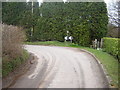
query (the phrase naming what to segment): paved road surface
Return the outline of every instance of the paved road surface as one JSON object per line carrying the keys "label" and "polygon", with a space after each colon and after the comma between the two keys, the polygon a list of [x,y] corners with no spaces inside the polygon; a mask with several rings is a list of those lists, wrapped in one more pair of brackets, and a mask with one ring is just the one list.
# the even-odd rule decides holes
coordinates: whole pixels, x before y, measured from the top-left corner
{"label": "paved road surface", "polygon": [[34,54],[39,59],[35,60],[37,61],[37,64],[35,66],[31,67],[29,71],[24,75],[20,77],[12,87],[13,88],[108,88],[108,83],[106,78],[104,74],[102,69],[101,69],[96,61],[92,56],[85,52],[79,50],[79,49],[64,47],[46,46],[30,45],[26,45],[25,48],[30,52]]}

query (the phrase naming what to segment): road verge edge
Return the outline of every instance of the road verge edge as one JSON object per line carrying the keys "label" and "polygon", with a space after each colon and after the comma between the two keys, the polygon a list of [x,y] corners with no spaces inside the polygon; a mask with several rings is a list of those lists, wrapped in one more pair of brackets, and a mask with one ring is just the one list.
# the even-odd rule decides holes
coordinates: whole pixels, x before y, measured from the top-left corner
{"label": "road verge edge", "polygon": [[84,49],[80,49],[80,50],[89,54],[95,59],[98,64],[100,68],[103,72],[104,73],[106,78],[109,85],[109,88],[113,88],[112,87],[110,84],[111,80],[112,80],[110,76],[108,76],[107,70],[106,70],[98,58],[92,53]]}

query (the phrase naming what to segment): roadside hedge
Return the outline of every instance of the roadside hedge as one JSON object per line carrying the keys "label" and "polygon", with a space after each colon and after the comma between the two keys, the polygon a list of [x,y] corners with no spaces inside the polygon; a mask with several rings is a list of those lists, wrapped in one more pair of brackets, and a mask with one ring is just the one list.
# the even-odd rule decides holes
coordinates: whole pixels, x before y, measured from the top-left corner
{"label": "roadside hedge", "polygon": [[118,60],[120,60],[120,51],[119,53],[120,47],[120,43],[119,45],[120,39],[118,38],[114,38],[104,37],[103,39],[104,41],[103,46],[103,50],[104,50],[109,53],[116,57],[117,57]]}

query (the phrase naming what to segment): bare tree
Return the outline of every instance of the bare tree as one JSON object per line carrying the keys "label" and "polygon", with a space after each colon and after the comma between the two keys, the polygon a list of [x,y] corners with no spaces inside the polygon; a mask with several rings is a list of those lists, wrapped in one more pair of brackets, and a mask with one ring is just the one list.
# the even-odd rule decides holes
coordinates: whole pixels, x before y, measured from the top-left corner
{"label": "bare tree", "polygon": [[115,2],[110,2],[108,5],[108,15],[109,19],[108,30],[108,36],[113,37],[120,37],[119,35],[120,25],[120,1],[113,1]]}

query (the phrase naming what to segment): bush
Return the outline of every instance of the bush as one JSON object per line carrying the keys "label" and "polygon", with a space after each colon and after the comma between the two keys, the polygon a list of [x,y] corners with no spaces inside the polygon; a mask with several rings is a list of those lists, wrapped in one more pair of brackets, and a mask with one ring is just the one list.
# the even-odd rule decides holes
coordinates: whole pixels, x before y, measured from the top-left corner
{"label": "bush", "polygon": [[74,39],[74,42],[82,46],[89,46],[90,44],[90,35],[89,31],[86,26],[81,24],[82,25],[78,25],[75,27],[74,28],[73,39],[74,37],[73,41]]}
{"label": "bush", "polygon": [[2,25],[2,54],[4,58],[5,56],[7,60],[7,57],[10,61],[10,58],[13,59],[22,55],[23,49],[22,50],[23,46],[22,43],[25,39],[25,36],[22,30],[22,28],[17,27],[10,25],[11,26],[6,25]]}
{"label": "bush", "polygon": [[22,44],[25,39],[25,36],[22,30],[23,29],[15,26],[9,25],[11,26],[5,25],[2,24],[2,61],[3,59],[2,64],[3,62],[2,67],[2,76],[4,77],[6,76],[11,72],[18,67],[24,62],[25,62],[25,59],[26,61],[29,55],[23,48],[23,45]]}
{"label": "bush", "polygon": [[104,41],[103,46],[103,50],[104,50],[109,53],[111,54],[119,59],[120,59],[119,51],[120,45],[119,46],[120,39],[118,38],[114,38],[104,37],[103,39]]}
{"label": "bush", "polygon": [[6,61],[4,57],[3,56],[3,61],[2,70],[3,68],[2,72],[2,76],[5,77],[6,76],[11,72],[22,64],[28,59],[29,55],[24,49],[23,54],[23,55],[14,59],[10,60],[11,61]]}

